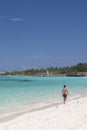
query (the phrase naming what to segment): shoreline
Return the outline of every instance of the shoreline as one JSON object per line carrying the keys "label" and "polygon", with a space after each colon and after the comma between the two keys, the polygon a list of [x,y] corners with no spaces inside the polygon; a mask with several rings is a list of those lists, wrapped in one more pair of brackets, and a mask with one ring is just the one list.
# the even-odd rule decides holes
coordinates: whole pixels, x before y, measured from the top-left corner
{"label": "shoreline", "polygon": [[12,130],[44,130],[86,130],[87,128],[87,97],[80,97],[78,98],[77,98],[70,100],[65,104],[62,103],[58,105],[59,104],[53,104],[55,105],[46,108],[31,112],[23,113],[21,116],[21,114],[13,119],[9,120],[9,118],[7,121],[3,122],[0,123],[0,129],[3,130],[7,130],[5,129]]}
{"label": "shoreline", "polygon": [[[38,103],[34,105],[33,104],[29,110],[29,106],[26,107],[26,105],[23,110],[23,107],[20,111],[19,109],[21,108],[18,108],[18,109],[11,112],[5,114],[4,116],[0,117],[0,123],[6,122],[12,120],[25,114],[28,113],[28,114],[33,112],[47,109],[53,107],[57,107],[61,105],[63,105],[63,99],[60,101],[56,99],[57,100],[53,101],[55,100],[43,103]],[[81,96],[77,96],[69,98],[68,97],[68,101],[66,102],[71,102],[71,101],[86,97],[87,96],[83,96],[79,95]],[[37,106],[39,107],[36,107]]]}

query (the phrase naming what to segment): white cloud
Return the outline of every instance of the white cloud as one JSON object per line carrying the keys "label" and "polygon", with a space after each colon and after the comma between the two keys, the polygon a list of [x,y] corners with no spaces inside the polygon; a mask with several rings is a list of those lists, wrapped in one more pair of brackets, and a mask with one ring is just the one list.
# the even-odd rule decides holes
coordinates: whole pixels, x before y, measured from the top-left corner
{"label": "white cloud", "polygon": [[19,22],[25,20],[23,18],[17,17],[10,18],[7,16],[0,16],[0,20],[4,19],[5,20],[10,20],[15,22]]}
{"label": "white cloud", "polygon": [[21,67],[23,70],[30,69],[34,68],[34,66],[30,65],[21,65]]}
{"label": "white cloud", "polygon": [[11,18],[11,21],[19,22],[25,20],[22,18]]}

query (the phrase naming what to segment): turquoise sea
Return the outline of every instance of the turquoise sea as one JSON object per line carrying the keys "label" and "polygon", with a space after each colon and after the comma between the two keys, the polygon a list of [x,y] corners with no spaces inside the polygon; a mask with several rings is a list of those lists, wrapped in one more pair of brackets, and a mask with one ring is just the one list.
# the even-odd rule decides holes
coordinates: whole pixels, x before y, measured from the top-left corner
{"label": "turquoise sea", "polygon": [[57,101],[61,102],[62,100],[61,90],[62,90],[64,84],[66,85],[69,91],[69,99],[74,97],[85,96],[86,96],[87,92],[87,77],[46,77],[28,76],[0,76],[0,115],[2,112],[2,114],[9,111],[13,111],[17,109],[22,109],[20,110],[27,108],[32,109],[32,106],[38,105],[36,106],[39,107],[39,104],[43,103],[44,105],[50,102],[50,103],[53,102]]}

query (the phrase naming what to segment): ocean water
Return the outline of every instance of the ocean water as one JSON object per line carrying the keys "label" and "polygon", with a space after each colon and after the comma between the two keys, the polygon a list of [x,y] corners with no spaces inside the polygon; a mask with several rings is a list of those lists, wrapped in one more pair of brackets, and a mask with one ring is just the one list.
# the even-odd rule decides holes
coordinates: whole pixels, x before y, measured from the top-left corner
{"label": "ocean water", "polygon": [[62,98],[61,91],[63,87],[63,85],[66,85],[69,91],[69,98],[79,96],[86,96],[87,92],[87,77],[46,77],[28,76],[0,76],[0,114],[5,112],[6,111],[16,110],[18,108],[31,107],[32,110],[32,107],[30,106],[43,103],[44,104],[53,101],[62,101]]}

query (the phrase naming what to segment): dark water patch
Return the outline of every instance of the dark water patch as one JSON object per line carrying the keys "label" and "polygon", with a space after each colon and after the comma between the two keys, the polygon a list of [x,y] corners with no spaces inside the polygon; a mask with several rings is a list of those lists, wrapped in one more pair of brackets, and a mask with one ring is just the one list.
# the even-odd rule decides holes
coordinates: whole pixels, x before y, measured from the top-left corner
{"label": "dark water patch", "polygon": [[23,79],[0,79],[0,81],[10,81],[23,82],[33,82],[35,80]]}

